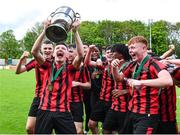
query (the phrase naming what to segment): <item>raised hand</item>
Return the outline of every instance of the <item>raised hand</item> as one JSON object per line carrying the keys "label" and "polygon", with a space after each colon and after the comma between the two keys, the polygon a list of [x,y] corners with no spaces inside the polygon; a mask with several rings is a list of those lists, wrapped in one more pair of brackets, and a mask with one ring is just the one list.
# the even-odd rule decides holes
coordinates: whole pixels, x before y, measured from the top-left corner
{"label": "raised hand", "polygon": [[24,59],[28,57],[29,57],[30,53],[28,51],[24,51],[20,59]]}
{"label": "raised hand", "polygon": [[79,19],[77,19],[72,25],[72,31],[75,32],[79,29],[80,23]]}

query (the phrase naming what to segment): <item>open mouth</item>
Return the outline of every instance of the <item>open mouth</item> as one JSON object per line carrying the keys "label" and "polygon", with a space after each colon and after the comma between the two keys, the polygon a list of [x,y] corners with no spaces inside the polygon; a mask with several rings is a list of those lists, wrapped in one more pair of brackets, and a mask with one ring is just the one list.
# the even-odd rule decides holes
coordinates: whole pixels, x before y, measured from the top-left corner
{"label": "open mouth", "polygon": [[48,52],[43,53],[48,56],[51,55],[51,54],[52,53]]}
{"label": "open mouth", "polygon": [[57,52],[57,57],[63,57],[64,54],[61,52]]}
{"label": "open mouth", "polygon": [[136,57],[136,55],[135,54],[131,54],[131,57]]}

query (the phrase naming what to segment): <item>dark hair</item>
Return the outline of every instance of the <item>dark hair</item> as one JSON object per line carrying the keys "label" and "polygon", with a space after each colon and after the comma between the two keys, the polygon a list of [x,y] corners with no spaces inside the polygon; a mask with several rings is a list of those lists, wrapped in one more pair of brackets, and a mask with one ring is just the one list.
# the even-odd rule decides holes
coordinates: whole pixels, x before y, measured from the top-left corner
{"label": "dark hair", "polygon": [[131,57],[129,53],[128,47],[124,44],[115,44],[111,46],[111,52],[116,52],[123,55],[124,59],[128,61],[129,59],[130,61]]}
{"label": "dark hair", "polygon": [[105,50],[105,51],[110,50],[111,50],[112,45],[108,45]]}
{"label": "dark hair", "polygon": [[49,40],[45,40],[44,39],[43,44],[51,44],[54,45],[52,44],[54,43]]}
{"label": "dark hair", "polygon": [[70,46],[69,44],[67,48],[71,48],[75,49],[76,47],[76,45],[74,44],[70,44]]}
{"label": "dark hair", "polygon": [[66,43],[62,42],[58,42],[54,44],[57,45],[62,45],[66,46],[67,49],[68,47],[68,45]]}

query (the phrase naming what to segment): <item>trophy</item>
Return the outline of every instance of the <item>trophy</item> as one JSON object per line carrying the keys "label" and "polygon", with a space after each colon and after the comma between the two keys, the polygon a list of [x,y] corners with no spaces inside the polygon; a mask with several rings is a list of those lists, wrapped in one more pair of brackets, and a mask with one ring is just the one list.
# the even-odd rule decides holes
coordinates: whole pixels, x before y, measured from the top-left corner
{"label": "trophy", "polygon": [[58,8],[53,12],[51,13],[49,17],[52,19],[50,19],[51,21],[51,25],[47,27],[46,32],[45,30],[46,36],[50,41],[51,41],[56,43],[64,41],[67,39],[67,34],[70,30],[72,26],[72,25],[78,17],[79,19],[80,17],[79,13],[75,13],[70,7],[66,6],[63,6]]}

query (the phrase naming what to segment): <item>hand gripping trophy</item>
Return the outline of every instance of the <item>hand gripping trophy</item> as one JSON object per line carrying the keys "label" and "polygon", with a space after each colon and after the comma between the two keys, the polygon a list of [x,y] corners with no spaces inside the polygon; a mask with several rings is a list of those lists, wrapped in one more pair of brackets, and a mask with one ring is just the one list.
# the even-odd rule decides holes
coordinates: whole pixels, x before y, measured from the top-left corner
{"label": "hand gripping trophy", "polygon": [[46,32],[46,37],[53,42],[57,43],[63,41],[65,41],[67,38],[67,33],[71,30],[72,24],[77,20],[75,19],[80,18],[80,14],[79,13],[75,13],[74,10],[67,6],[63,6],[58,8],[53,12],[51,13],[49,17],[51,21],[51,25],[47,28],[45,34]]}

